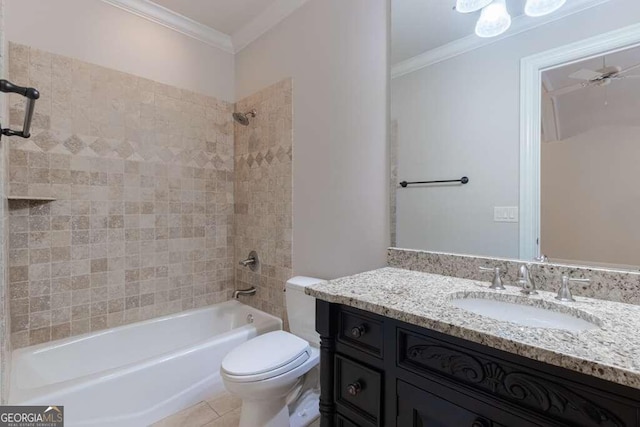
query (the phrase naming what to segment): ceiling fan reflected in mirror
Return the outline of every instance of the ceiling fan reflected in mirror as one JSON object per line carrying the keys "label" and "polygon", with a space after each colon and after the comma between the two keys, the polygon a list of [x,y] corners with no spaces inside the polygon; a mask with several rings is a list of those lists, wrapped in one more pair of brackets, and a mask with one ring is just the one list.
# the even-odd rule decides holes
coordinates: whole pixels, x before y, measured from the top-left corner
{"label": "ceiling fan reflected in mirror", "polygon": [[607,66],[603,64],[603,68],[596,70],[582,69],[569,75],[568,77],[575,80],[581,80],[582,82],[554,90],[548,93],[551,97],[556,97],[589,87],[600,87],[607,86],[613,82],[626,79],[640,79],[640,75],[628,75],[627,73],[640,68],[640,63],[623,69],[621,66]]}
{"label": "ceiling fan reflected in mirror", "polygon": [[[476,25],[475,30],[476,35],[483,38],[494,37],[501,35],[509,29],[511,25],[511,16],[508,11],[506,0],[456,0],[455,10],[461,13],[472,13],[482,10]],[[534,17],[538,17],[550,14],[558,10],[565,4],[567,0],[527,0],[524,11],[527,16]]]}

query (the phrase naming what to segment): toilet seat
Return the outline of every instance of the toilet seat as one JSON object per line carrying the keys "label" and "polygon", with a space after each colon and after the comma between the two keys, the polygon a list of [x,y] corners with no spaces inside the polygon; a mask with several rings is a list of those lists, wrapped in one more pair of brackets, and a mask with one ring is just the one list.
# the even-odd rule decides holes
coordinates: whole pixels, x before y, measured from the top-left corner
{"label": "toilet seat", "polygon": [[227,380],[235,382],[254,382],[268,379],[291,371],[305,363],[311,357],[311,350],[308,342],[292,334],[282,331],[276,331],[261,335],[246,342],[237,347],[225,356],[221,365],[221,373]]}

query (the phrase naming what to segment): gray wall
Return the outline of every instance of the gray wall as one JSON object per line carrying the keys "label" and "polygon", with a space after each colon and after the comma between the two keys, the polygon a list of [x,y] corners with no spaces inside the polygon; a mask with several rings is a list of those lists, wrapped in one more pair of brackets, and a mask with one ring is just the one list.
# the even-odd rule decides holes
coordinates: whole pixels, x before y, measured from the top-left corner
{"label": "gray wall", "polygon": [[236,55],[236,93],[239,99],[286,77],[293,77],[293,273],[331,278],[379,267],[385,265],[385,249],[389,243],[387,128],[387,0],[311,0],[276,27]]}

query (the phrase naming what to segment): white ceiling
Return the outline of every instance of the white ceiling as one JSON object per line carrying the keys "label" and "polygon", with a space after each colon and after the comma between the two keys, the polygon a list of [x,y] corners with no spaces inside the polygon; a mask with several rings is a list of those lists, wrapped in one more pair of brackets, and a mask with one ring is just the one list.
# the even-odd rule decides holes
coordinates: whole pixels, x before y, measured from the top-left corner
{"label": "white ceiling", "polygon": [[275,0],[165,0],[153,0],[153,2],[159,5],[178,13],[207,26],[226,34],[231,35],[235,33],[260,15],[270,6],[276,2]]}
{"label": "white ceiling", "polygon": [[[640,79],[626,79],[618,81],[613,81],[610,85],[602,87],[590,87],[556,97],[555,102],[556,114],[560,140],[581,134],[595,128],[607,126],[640,126]],[[603,56],[596,58],[553,69],[542,73],[546,85],[550,84],[552,90],[572,85],[579,81],[567,77],[572,73],[584,68],[592,70],[602,69],[603,64]],[[640,46],[604,56],[606,66],[619,66],[624,69],[640,63]],[[629,72],[629,75],[640,75],[640,68]]]}
{"label": "white ceiling", "polygon": [[[392,29],[391,56],[392,64],[396,64],[420,54],[467,36],[474,34],[475,25],[480,13],[462,14],[453,10],[456,0],[392,0]],[[507,6],[510,13],[513,18],[523,14],[525,0],[507,0]]]}

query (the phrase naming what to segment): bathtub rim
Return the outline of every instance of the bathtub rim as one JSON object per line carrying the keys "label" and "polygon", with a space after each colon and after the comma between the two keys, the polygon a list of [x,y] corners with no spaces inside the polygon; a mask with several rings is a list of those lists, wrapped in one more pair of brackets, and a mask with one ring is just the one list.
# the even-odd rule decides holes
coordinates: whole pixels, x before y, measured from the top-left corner
{"label": "bathtub rim", "polygon": [[36,354],[46,349],[59,347],[88,339],[88,338],[95,337],[146,325],[163,322],[167,320],[183,318],[195,314],[205,312],[217,307],[227,306],[247,307],[260,313],[281,321],[279,318],[236,300],[231,300],[206,306],[187,310],[135,322],[129,323],[111,328],[107,328],[96,331],[92,331],[85,333],[47,342],[25,347],[17,348],[12,351],[12,356],[32,352]]}
{"label": "bathtub rim", "polygon": [[[65,391],[72,391],[82,387],[88,382],[102,382],[138,371],[159,362],[191,353],[213,345],[217,342],[254,327],[263,326],[258,329],[258,334],[270,325],[274,325],[281,330],[283,326],[282,319],[243,303],[235,300],[230,300],[224,302],[119,326],[112,328],[83,334],[13,350],[11,354],[11,360],[13,368],[10,374],[8,404],[28,404],[34,399],[41,398],[56,392]],[[205,312],[221,306],[226,306],[249,309],[253,312],[259,312],[261,320],[254,321],[212,336],[208,339],[189,345],[182,346],[166,352],[155,354],[145,358],[122,365],[85,375],[54,383],[34,387],[24,388],[18,387],[18,380],[15,360],[19,357],[28,354],[37,354],[42,351],[85,340],[93,337],[124,330]]]}

